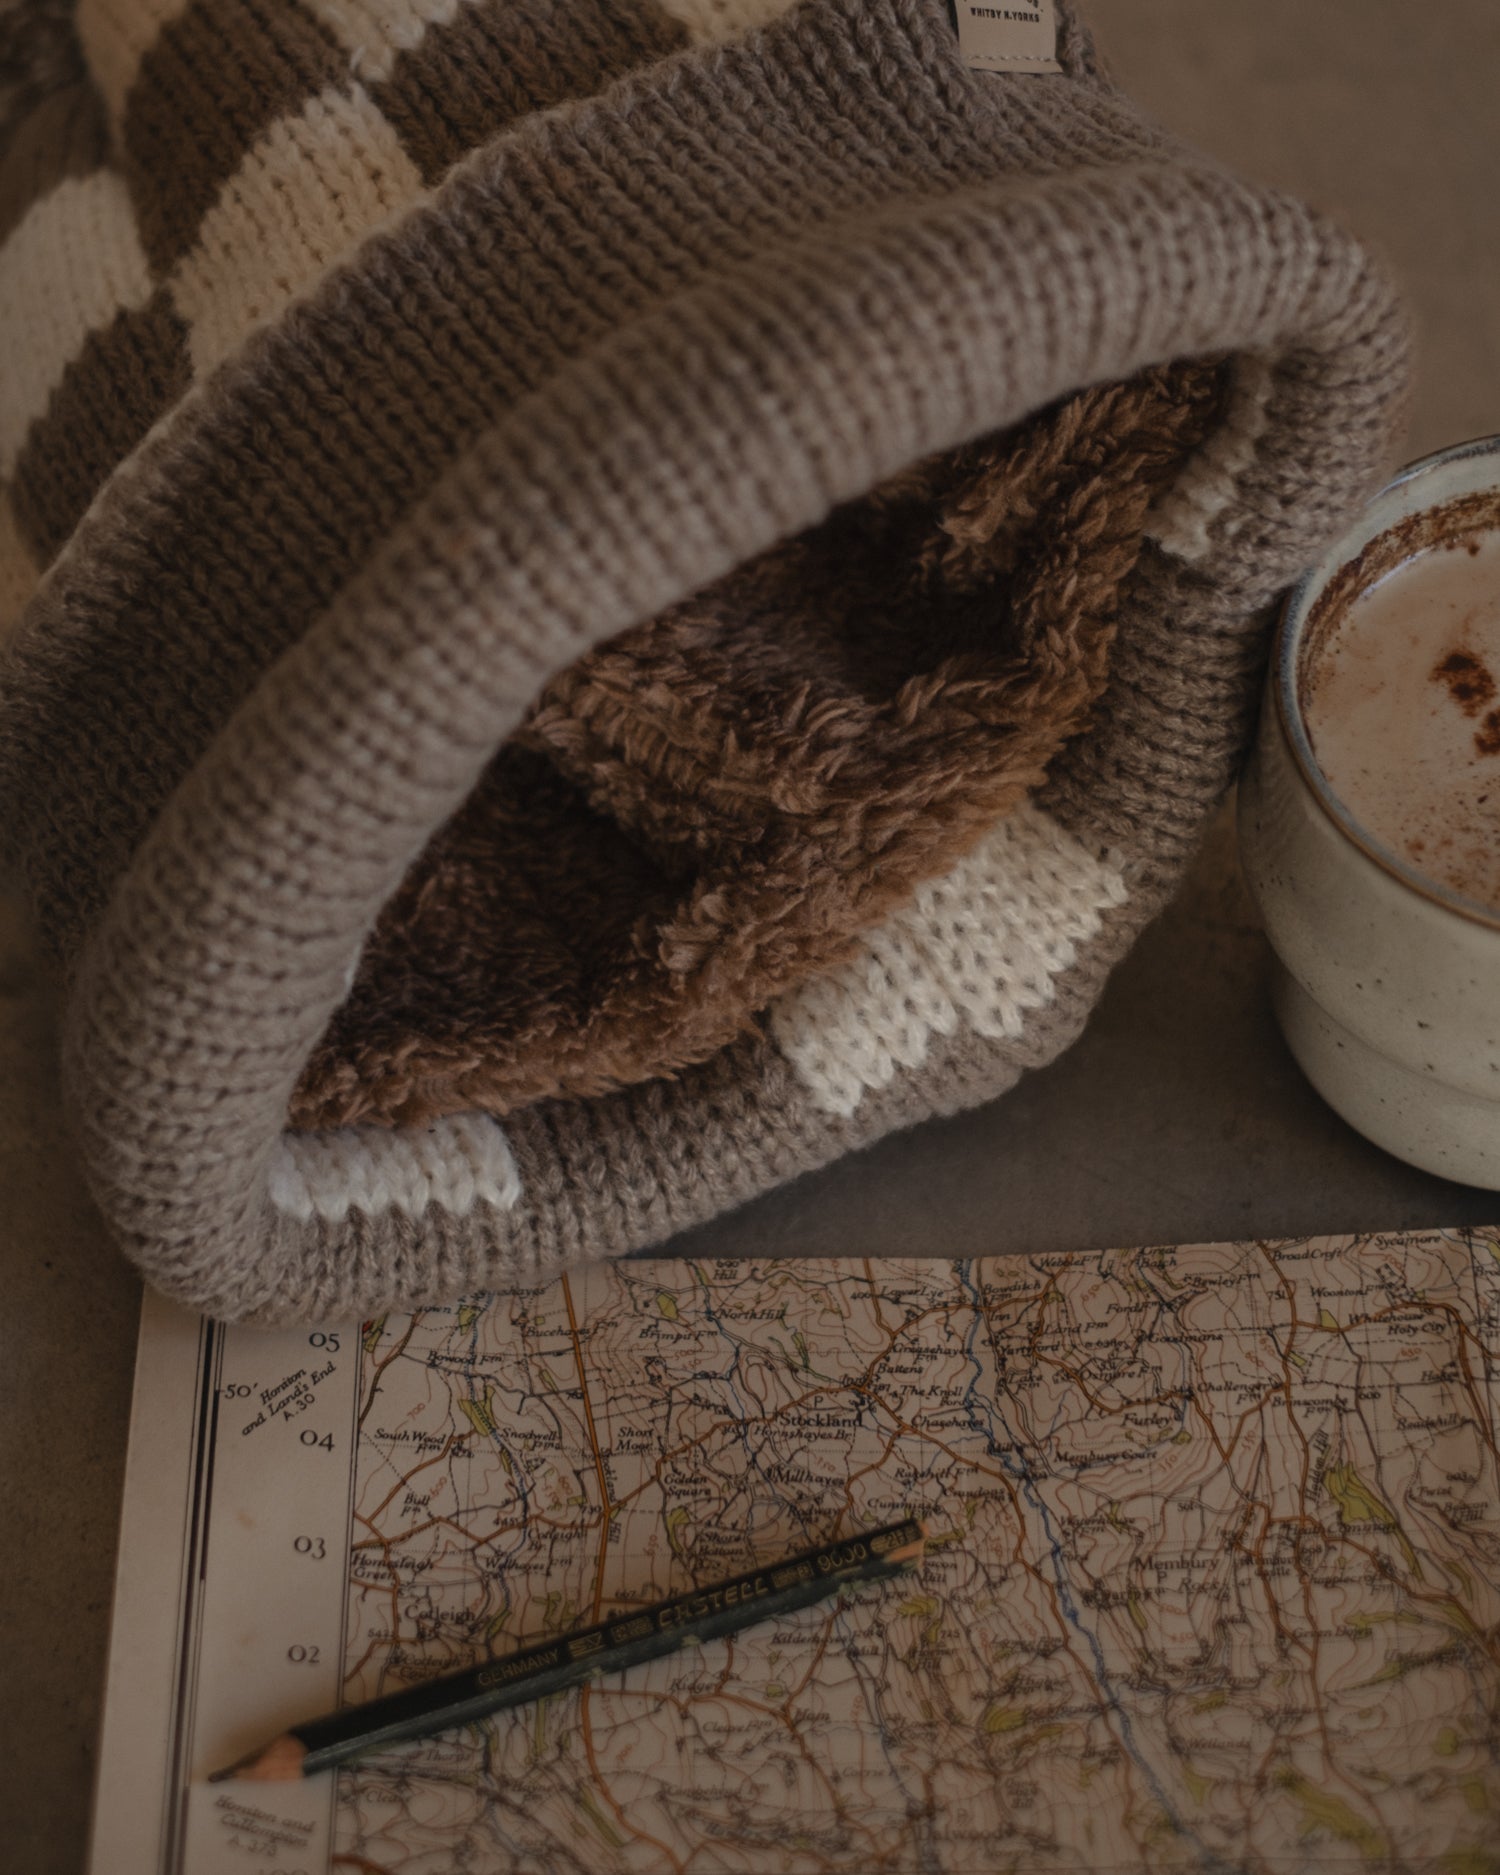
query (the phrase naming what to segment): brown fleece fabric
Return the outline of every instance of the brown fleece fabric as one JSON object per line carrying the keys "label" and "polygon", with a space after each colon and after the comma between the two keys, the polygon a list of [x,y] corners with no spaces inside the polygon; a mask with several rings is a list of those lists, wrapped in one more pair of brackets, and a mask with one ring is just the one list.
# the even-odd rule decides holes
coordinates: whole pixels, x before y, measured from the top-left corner
{"label": "brown fleece fabric", "polygon": [[1145,516],[1220,415],[1223,372],[1210,363],[1177,366],[1081,394],[1018,428],[927,461],[653,620],[615,638],[554,680],[459,815],[432,842],[380,919],[350,995],[306,1068],[291,1113],[293,1125],[410,1124],[476,1107],[501,1115],[551,1095],[594,1096],[702,1062],[749,1027],[774,996],[847,956],[863,931],[954,861],[1040,780],[1060,747],[1084,728],[1105,681],[1117,606],[1139,558]]}

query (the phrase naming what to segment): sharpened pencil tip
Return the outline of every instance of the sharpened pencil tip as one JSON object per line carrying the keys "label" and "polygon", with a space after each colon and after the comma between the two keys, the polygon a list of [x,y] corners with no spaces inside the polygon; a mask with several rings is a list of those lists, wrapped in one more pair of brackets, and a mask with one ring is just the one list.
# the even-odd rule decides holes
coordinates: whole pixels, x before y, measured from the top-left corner
{"label": "sharpened pencil tip", "polygon": [[266,1745],[225,1767],[209,1774],[207,1781],[214,1784],[235,1779],[263,1782],[294,1781],[302,1776],[308,1748],[292,1734],[283,1734]]}
{"label": "sharpened pencil tip", "polygon": [[929,1537],[929,1526],[924,1520],[914,1520],[920,1534],[915,1539],[899,1548],[886,1553],[883,1559],[884,1563],[893,1569],[907,1569],[918,1566],[925,1558],[926,1548]]}

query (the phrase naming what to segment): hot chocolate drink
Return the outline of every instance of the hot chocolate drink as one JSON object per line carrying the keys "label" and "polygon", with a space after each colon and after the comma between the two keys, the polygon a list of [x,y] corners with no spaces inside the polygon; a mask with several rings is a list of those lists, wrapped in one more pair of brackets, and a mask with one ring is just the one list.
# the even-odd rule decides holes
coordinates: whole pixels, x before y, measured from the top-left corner
{"label": "hot chocolate drink", "polygon": [[1301,669],[1302,707],[1314,753],[1332,791],[1370,835],[1410,867],[1471,901],[1500,912],[1500,526],[1472,511],[1450,517],[1451,531],[1428,525],[1427,537],[1385,538],[1368,551],[1361,578],[1330,594],[1308,639]]}
{"label": "hot chocolate drink", "polygon": [[1380,492],[1288,600],[1254,753],[1240,789],[1241,846],[1246,876],[1276,958],[1271,990],[1279,1022],[1297,1060],[1337,1111],[1375,1143],[1429,1172],[1500,1192],[1500,438],[1457,446],[1413,466]]}

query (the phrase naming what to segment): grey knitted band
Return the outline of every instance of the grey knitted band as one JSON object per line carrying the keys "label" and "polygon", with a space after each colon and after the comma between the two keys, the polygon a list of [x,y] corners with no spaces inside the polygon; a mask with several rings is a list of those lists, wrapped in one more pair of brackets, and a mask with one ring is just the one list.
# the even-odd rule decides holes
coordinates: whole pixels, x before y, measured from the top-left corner
{"label": "grey knitted band", "polygon": [[[1381,476],[1405,389],[1405,328],[1389,287],[1361,248],[1300,205],[1227,176],[1150,128],[1096,71],[1082,29],[1066,14],[1057,77],[966,71],[942,0],[624,0],[573,5],[125,0],[78,15],[88,81],[43,101],[0,149],[0,275],[39,325],[0,420],[0,545],[13,617],[0,674],[0,790],[7,841],[67,976],[66,1079],[89,1179],[120,1241],[156,1284],[210,1313],[261,1318],[374,1315],[643,1246],[901,1126],[995,1096],[1073,1040],[1114,963],[1169,895],[1244,746],[1272,602]],[[310,1070],[401,892],[560,677],[603,648],[933,462],[1012,479],[1123,405],[1079,396],[1160,368],[1137,401],[1193,438],[1120,557],[1086,708],[1035,776],[830,942],[705,1042],[610,1090],[461,1105],[428,1090],[419,1122],[288,1125]],[[359,1112],[356,1052],[328,1079]]]}

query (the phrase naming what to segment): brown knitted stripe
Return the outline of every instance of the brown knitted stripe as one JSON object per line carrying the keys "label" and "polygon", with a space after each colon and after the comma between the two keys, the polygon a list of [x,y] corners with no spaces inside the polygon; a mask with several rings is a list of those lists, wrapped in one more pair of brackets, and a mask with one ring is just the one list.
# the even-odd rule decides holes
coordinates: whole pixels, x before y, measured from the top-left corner
{"label": "brown knitted stripe", "polygon": [[[1201,839],[1204,815],[1232,781],[1233,763],[1249,737],[1276,606],[1291,570],[1306,564],[1348,518],[1349,486],[1327,476],[1326,465],[1335,448],[1360,467],[1371,493],[1387,458],[1392,421],[1391,388],[1405,381],[1404,329],[1396,321],[1380,332],[1384,358],[1367,357],[1364,385],[1339,385],[1339,442],[1330,441],[1328,386],[1304,381],[1304,366],[1294,358],[1281,361],[1273,372],[1266,409],[1267,432],[1282,439],[1278,450],[1259,453],[1241,478],[1233,541],[1216,554],[1213,581],[1147,543],[1141,566],[1149,579],[1122,612],[1122,641],[1089,734],[1070,743],[1053,766],[1039,799],[1049,812],[1092,849],[1114,848],[1130,861],[1132,884],[1154,911]],[[1188,660],[1180,648],[1191,638],[1196,650]]]}
{"label": "brown knitted stripe", "polygon": [[[1175,881],[1202,837],[1205,814],[1227,787],[1252,723],[1272,620],[1268,602],[1255,607],[1233,591],[1205,590],[1201,578],[1148,544],[1142,558],[1143,583],[1121,616],[1121,642],[1089,733],[1069,744],[1052,768],[1038,803],[1091,851],[1110,850],[1125,862],[1133,891],[1149,899],[1165,880]],[[1181,656],[1181,642],[1191,634],[1196,648],[1191,661]]]}
{"label": "brown knitted stripe", "polygon": [[122,129],[125,170],[138,216],[142,244],[155,272],[164,274],[191,246],[203,216],[257,137],[274,119],[295,111],[323,87],[348,75],[348,56],[321,25],[292,0],[195,0],[181,16],[168,23],[144,57],[128,96]]}
{"label": "brown knitted stripe", "polygon": [[[330,65],[319,27],[291,10],[264,15],[241,0],[203,0],[162,31],[129,95],[125,134],[139,160],[179,161],[169,187],[158,190],[155,233],[149,211],[142,216],[150,258],[159,267],[170,252],[161,217],[173,218],[179,234],[195,231],[204,196],[218,171],[236,163],[261,129],[259,118],[302,100],[299,70],[311,81]],[[538,32],[539,25],[555,25],[555,8],[529,0],[525,6],[470,7],[400,56],[386,93],[401,109],[404,125],[438,170],[527,111],[596,90],[611,78],[673,49],[684,37],[672,23],[605,6],[582,9],[567,34]],[[177,326],[157,307],[89,345],[71,369],[56,411],[68,420],[42,423],[19,471],[26,530],[38,552],[51,559],[110,471],[182,389]],[[182,113],[167,126],[168,142],[149,144],[148,133],[162,112],[176,113],[183,62],[200,56],[214,33],[233,45],[239,64],[227,53],[205,70],[214,83],[184,88]],[[79,86],[72,103],[90,142],[102,152],[106,129],[94,92]],[[57,148],[58,109],[37,134],[48,151]],[[219,92],[237,73],[244,84],[221,114]],[[174,135],[194,144],[193,162],[169,142]],[[201,127],[206,114],[214,119],[207,157]],[[144,183],[132,168],[133,194],[141,207]],[[123,354],[126,374],[117,384],[110,378]]]}
{"label": "brown knitted stripe", "polygon": [[[565,250],[569,223],[516,204],[506,228],[492,231],[482,190],[469,190],[411,228],[411,252],[391,243],[368,255],[359,281],[330,296],[318,312],[299,309],[270,341],[263,367],[220,414],[210,448],[176,464],[175,500],[153,527],[149,560],[137,563],[124,587],[102,593],[87,659],[67,673],[75,760],[62,766],[44,758],[26,765],[39,825],[96,825],[97,802],[118,797],[104,849],[89,864],[69,869],[63,850],[51,845],[45,865],[58,887],[39,907],[50,939],[67,951],[92,921],[141,829],[260,673],[331,599],[357,564],[464,445],[521,389],[535,357],[525,343],[506,342],[518,324],[533,345],[545,336],[550,354],[573,348],[605,326],[618,300],[597,308],[588,293],[587,266]],[[80,439],[62,420],[34,425],[20,473],[30,535],[49,543],[65,538],[107,451],[90,445],[90,472],[75,473],[72,454]],[[149,724],[174,723],[178,746],[166,763]],[[155,660],[140,658],[140,644],[152,642],[171,649]],[[94,374],[95,392],[108,396],[107,374]],[[524,321],[511,304],[512,290],[529,311]]]}
{"label": "brown knitted stripe", "polygon": [[499,1114],[556,1095],[593,1096],[709,1058],[785,989],[842,959],[861,933],[953,861],[1042,777],[1057,749],[1081,727],[1105,680],[1116,605],[1140,554],[1146,509],[1207,433],[1219,410],[1220,372],[1191,366],[1087,393],[1004,438],[925,464],[658,620],[624,635],[557,679],[471,801],[412,874],[376,929],[354,990],[304,1077],[292,1114],[295,1124],[410,1123],[477,1105]]}
{"label": "brown knitted stripe", "polygon": [[685,46],[688,36],[679,24],[646,3],[639,7],[614,0],[571,0],[560,32],[557,0],[483,0],[460,8],[452,20],[430,27],[416,47],[399,54],[389,78],[372,88],[373,99],[394,127],[426,183],[434,183],[460,158],[524,115],[594,94],[612,80]]}
{"label": "brown knitted stripe", "polygon": [[[680,26],[643,0],[641,12],[606,10],[568,22],[567,34],[541,30],[557,24],[552,9],[530,0],[521,8],[470,8],[447,27],[431,30],[442,82],[460,93],[467,82],[480,98],[471,122],[478,128],[504,91],[502,115],[517,113],[512,78],[518,53],[537,54],[531,69],[538,93],[521,110],[598,87],[606,78],[674,48],[683,39]],[[163,28],[130,92],[127,119],[138,110],[137,134],[156,109],[171,114],[174,98],[164,95],[161,79],[179,77],[185,48],[198,48],[216,32],[231,39],[239,28],[253,54],[240,61],[242,66],[266,65],[284,81],[289,64],[278,50],[277,33],[308,55],[302,62],[308,70],[338,63],[316,21],[300,19],[296,9],[258,8],[241,0],[203,1]],[[37,548],[50,558],[87,505],[83,484],[91,495],[116,464],[107,435],[137,439],[145,427],[138,411],[123,422],[117,407],[122,399],[138,405],[141,379],[178,386],[174,342],[161,368],[130,374],[137,382],[120,390],[105,385],[103,400],[95,400],[85,357],[84,382],[66,398],[67,407],[84,411],[96,405],[108,414],[107,434],[80,433],[79,459],[57,474],[58,425],[39,436],[23,473],[37,472],[45,485],[23,500]],[[236,122],[253,142],[252,126],[267,108],[267,84],[257,83],[248,109],[215,119],[217,135]],[[422,49],[403,54],[392,95],[402,92],[408,74],[420,76]],[[206,95],[187,85],[183,132],[191,134]],[[211,81],[233,71],[233,59],[212,63],[205,76]],[[583,62],[558,48],[576,45],[581,33]],[[482,81],[473,71],[487,56],[493,69]],[[215,168],[230,162],[230,144],[221,144]],[[139,351],[148,326],[164,323],[149,318],[132,348]],[[273,31],[265,44],[256,37],[267,20]],[[295,85],[286,95],[301,103],[303,93]],[[793,164],[800,179],[808,176],[804,165]]]}
{"label": "brown knitted stripe", "polygon": [[191,378],[186,329],[164,290],[158,290],[144,308],[119,312],[106,328],[91,334],[49,402],[46,413],[32,424],[16,466],[13,498],[19,527],[42,564],[49,564],[69,538],[107,476],[186,389]]}
{"label": "brown knitted stripe", "polygon": [[[93,592],[75,595],[34,646],[31,680],[53,702],[10,727],[0,753],[23,813],[44,932],[66,955],[98,913],[141,832],[261,671],[290,644],[460,449],[538,379],[631,317],[640,303],[778,238],[780,217],[855,215],[892,184],[888,165],[872,143],[829,151],[821,113],[726,163],[717,148],[710,90],[689,66],[669,99],[644,89],[571,124],[547,117],[516,128],[516,144],[453,175],[438,198],[260,340],[254,355],[217,396],[203,444],[173,458],[170,498],[155,503],[148,556],[133,525]],[[904,191],[959,185],[986,162],[955,109],[937,134],[913,142],[897,185]],[[749,122],[776,113],[774,74],[732,50],[722,54]],[[27,464],[52,487],[77,482],[60,459],[65,432],[35,426]],[[658,174],[647,217],[637,190],[638,150],[671,140],[685,153],[682,166]],[[81,504],[78,489],[68,503],[32,502],[36,531],[54,546]],[[69,759],[28,738],[28,724],[64,724]],[[96,812],[101,798],[115,803],[107,823]]]}
{"label": "brown knitted stripe", "polygon": [[0,9],[0,159],[37,104],[78,81],[83,76],[83,64],[72,17],[76,0],[8,0]]}
{"label": "brown knitted stripe", "polygon": [[4,644],[36,589],[40,571],[34,555],[21,535],[16,521],[10,490],[0,487],[0,647]]}
{"label": "brown knitted stripe", "polygon": [[91,174],[105,163],[108,152],[108,128],[101,103],[90,84],[79,82],[51,95],[34,109],[18,127],[0,162],[0,243],[4,242],[30,209],[62,181]]}
{"label": "brown knitted stripe", "polygon": [[[546,1257],[595,1258],[601,1244],[634,1247],[660,1241],[808,1166],[824,1162],[851,1144],[850,1123],[813,1111],[783,1058],[759,1037],[752,1036],[674,1080],[646,1083],[594,1102],[544,1102],[515,1115],[505,1126],[524,1192],[524,1209],[499,1222],[501,1230],[514,1237],[521,1267]],[[442,1231],[448,1218],[428,1213]]]}

